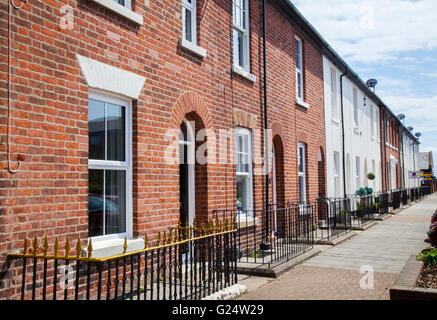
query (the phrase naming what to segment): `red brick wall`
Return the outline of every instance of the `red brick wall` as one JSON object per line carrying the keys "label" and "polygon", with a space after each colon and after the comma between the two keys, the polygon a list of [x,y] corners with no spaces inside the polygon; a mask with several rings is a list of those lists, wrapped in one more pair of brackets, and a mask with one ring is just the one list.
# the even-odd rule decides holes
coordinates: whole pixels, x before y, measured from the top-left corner
{"label": "red brick wall", "polygon": [[[386,110],[380,107],[380,114],[381,145],[381,151],[382,159],[381,157],[382,185],[382,190],[386,190],[388,191],[393,190],[400,189],[401,185],[401,177],[400,166],[401,164],[399,154],[399,126],[398,121]],[[396,173],[397,186],[391,186],[390,156],[393,156],[397,160]],[[384,129],[385,131],[385,141],[388,145],[385,145],[384,140]],[[387,123],[391,124],[388,128]],[[385,118],[385,125],[384,122],[384,116]],[[390,147],[393,146],[394,148]],[[398,150],[394,149],[397,148]]]}
{"label": "red brick wall", "polygon": [[[141,28],[89,1],[65,0],[37,0],[26,3],[21,10],[12,10],[12,82],[11,99],[12,115],[11,156],[13,169],[18,155],[24,158],[19,173],[11,174],[7,171],[6,145],[7,137],[7,3],[1,2],[0,9],[2,30],[0,49],[1,64],[0,91],[1,107],[0,130],[1,144],[0,199],[0,264],[3,271],[6,254],[21,247],[25,236],[30,237],[48,235],[51,244],[55,236],[87,239],[88,231],[87,195],[88,191],[88,87],[76,58],[76,53],[143,76],[147,79],[138,100],[133,103],[133,230],[135,236],[154,235],[177,223],[179,218],[179,188],[178,165],[167,165],[163,160],[165,146],[164,138],[167,129],[178,128],[186,113],[195,112],[206,129],[217,130],[235,128],[233,108],[237,108],[257,118],[253,130],[263,129],[262,28],[261,2],[250,0],[250,52],[251,72],[258,80],[254,83],[232,73],[232,14],[231,1],[198,1],[198,45],[207,50],[207,57],[203,60],[181,50],[177,45],[182,33],[180,1],[135,1],[134,10],[145,18]],[[322,55],[303,36],[305,97],[309,110],[295,105],[295,28],[269,4],[267,10],[267,35],[269,126],[278,125],[284,151],[284,201],[298,201],[297,168],[297,142],[307,143],[308,200],[314,201],[319,189],[317,151],[322,146],[324,150],[323,80]],[[214,209],[235,209],[235,165],[207,164],[198,180],[207,181],[207,189],[200,189],[196,195],[200,199],[199,210],[210,212]],[[65,3],[73,8],[75,25],[73,30],[63,31],[59,26],[61,15],[60,9]],[[254,208],[261,209],[264,203],[264,176],[254,176]],[[9,286],[6,270],[0,273],[0,298],[14,295],[16,287],[8,291],[2,289]],[[217,147],[233,153],[234,147],[217,143]]]}

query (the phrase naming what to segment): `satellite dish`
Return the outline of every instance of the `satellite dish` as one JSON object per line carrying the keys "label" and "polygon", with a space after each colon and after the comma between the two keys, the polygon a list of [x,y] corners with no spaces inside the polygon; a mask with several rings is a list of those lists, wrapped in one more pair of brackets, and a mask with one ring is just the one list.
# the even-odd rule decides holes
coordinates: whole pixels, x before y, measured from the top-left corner
{"label": "satellite dish", "polygon": [[366,83],[367,87],[372,88],[373,88],[374,93],[375,92],[375,88],[378,83],[379,82],[375,79],[368,79]]}
{"label": "satellite dish", "polygon": [[398,117],[400,120],[404,120],[406,118],[405,114],[399,114]]}
{"label": "satellite dish", "polygon": [[414,135],[418,138],[420,138],[422,134],[419,132]]}
{"label": "satellite dish", "polygon": [[415,129],[411,126],[410,125],[407,129],[410,131],[413,131]]}

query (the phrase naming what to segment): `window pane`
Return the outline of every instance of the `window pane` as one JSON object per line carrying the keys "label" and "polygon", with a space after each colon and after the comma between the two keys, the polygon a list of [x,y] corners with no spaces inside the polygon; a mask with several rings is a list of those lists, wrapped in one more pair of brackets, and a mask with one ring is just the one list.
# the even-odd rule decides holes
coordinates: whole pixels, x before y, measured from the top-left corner
{"label": "window pane", "polygon": [[119,3],[119,4],[124,6],[125,4],[125,0],[113,0],[118,3]]}
{"label": "window pane", "polygon": [[240,67],[244,67],[244,40],[243,36],[241,32],[235,29],[233,31],[233,48],[234,64],[240,66]]}
{"label": "window pane", "polygon": [[183,10],[185,11],[185,39],[191,42],[192,40],[192,22],[191,11],[187,9]]}
{"label": "window pane", "polygon": [[90,99],[89,100],[88,116],[89,130],[89,159],[105,160],[105,104],[102,102]]}
{"label": "window pane", "polygon": [[300,70],[302,70],[302,50],[301,41],[300,41],[296,39],[296,67]]}
{"label": "window pane", "polygon": [[234,25],[235,25],[242,29],[245,29],[245,19],[244,4],[245,0],[234,0],[233,3],[233,21]]}
{"label": "window pane", "polygon": [[306,198],[306,193],[305,180],[304,176],[299,176],[299,198],[300,202],[305,202]]}
{"label": "window pane", "polygon": [[238,135],[237,138],[237,152],[242,152],[243,150],[243,137],[240,135]]}
{"label": "window pane", "polygon": [[304,151],[303,147],[299,147],[299,172],[303,173],[304,171]]}
{"label": "window pane", "polygon": [[303,94],[302,83],[303,82],[302,75],[299,71],[297,74],[297,89],[298,89],[297,91],[298,97],[302,99],[303,98]]}
{"label": "window pane", "polygon": [[105,209],[105,234],[114,234],[126,232],[126,172],[117,170],[105,170],[105,186],[106,190]]}
{"label": "window pane", "polygon": [[89,194],[88,199],[89,229],[89,237],[100,236],[104,234],[103,225],[104,199],[103,176],[104,170],[89,170]]}
{"label": "window pane", "polygon": [[107,104],[107,160],[120,161],[125,161],[125,107],[120,106],[111,104]]}
{"label": "window pane", "polygon": [[241,176],[237,176],[237,209],[242,210],[246,210],[249,208],[248,189],[248,177]]}

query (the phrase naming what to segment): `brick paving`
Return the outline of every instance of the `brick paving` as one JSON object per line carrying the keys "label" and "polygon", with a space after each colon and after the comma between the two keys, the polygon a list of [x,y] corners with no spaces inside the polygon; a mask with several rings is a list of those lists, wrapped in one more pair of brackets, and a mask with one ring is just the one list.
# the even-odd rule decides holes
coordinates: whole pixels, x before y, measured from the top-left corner
{"label": "brick paving", "polygon": [[[429,225],[431,215],[437,207],[437,195],[435,194],[426,199],[407,208],[396,215],[363,232],[339,245],[325,250],[320,254],[295,267],[278,278],[250,291],[239,299],[247,300],[255,299],[264,300],[382,300],[389,299],[389,289],[411,255],[415,255],[428,246],[424,241]],[[374,271],[374,289],[361,289],[360,281],[365,274],[360,274],[360,268],[365,265],[371,266]]]}
{"label": "brick paving", "polygon": [[397,275],[389,273],[374,273],[374,290],[364,290],[360,288],[360,280],[362,276],[359,271],[320,267],[315,267],[299,265],[282,276],[247,294],[240,299],[249,300],[352,300],[360,299],[369,300],[389,299],[389,289]]}

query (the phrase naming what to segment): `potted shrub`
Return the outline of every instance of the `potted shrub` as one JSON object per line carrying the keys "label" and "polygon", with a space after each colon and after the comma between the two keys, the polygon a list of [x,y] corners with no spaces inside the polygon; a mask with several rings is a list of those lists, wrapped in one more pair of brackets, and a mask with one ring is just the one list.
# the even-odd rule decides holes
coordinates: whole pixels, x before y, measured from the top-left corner
{"label": "potted shrub", "polygon": [[374,173],[371,172],[367,174],[367,179],[372,181],[376,178]]}
{"label": "potted shrub", "polygon": [[264,251],[266,250],[270,250],[271,248],[270,240],[270,236],[267,236],[267,237],[266,241],[260,244],[260,250]]}
{"label": "potted shrub", "polygon": [[431,244],[433,247],[437,247],[437,222],[433,222],[435,223],[431,224],[430,229],[427,234]]}

